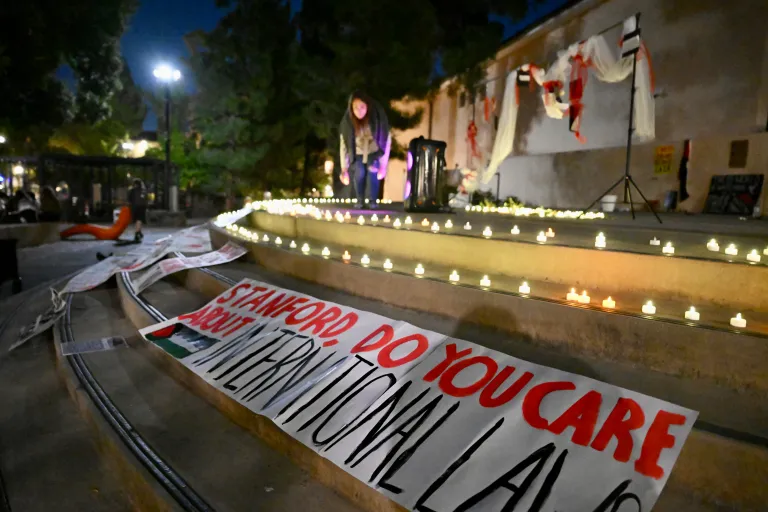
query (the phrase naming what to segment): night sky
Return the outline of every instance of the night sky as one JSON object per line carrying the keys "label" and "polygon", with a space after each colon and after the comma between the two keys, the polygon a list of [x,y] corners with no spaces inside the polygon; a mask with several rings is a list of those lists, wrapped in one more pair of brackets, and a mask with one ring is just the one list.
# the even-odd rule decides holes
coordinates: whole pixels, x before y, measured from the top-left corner
{"label": "night sky", "polygon": [[[184,59],[188,55],[182,38],[185,34],[198,29],[209,30],[215,27],[216,23],[226,11],[216,7],[213,0],[142,0],[139,8],[130,21],[130,25],[122,39],[122,50],[134,79],[139,86],[146,89],[157,86],[152,73],[153,68],[160,62],[166,62],[175,66],[185,72]],[[514,22],[501,20],[505,26],[505,39],[512,36],[532,23],[567,4],[570,0],[545,0],[536,2],[534,7],[525,19]],[[156,118],[150,113],[144,123],[145,129],[154,130],[156,126]],[[295,11],[301,6],[301,0],[290,0]],[[188,89],[192,89],[194,85],[187,80],[186,85]]]}

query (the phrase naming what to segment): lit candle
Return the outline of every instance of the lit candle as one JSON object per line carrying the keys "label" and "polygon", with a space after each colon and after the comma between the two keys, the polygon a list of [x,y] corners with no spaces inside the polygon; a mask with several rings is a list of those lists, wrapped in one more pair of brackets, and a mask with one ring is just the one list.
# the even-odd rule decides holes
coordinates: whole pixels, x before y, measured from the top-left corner
{"label": "lit candle", "polygon": [[460,277],[456,270],[453,270],[449,276],[449,280],[453,283],[455,283],[459,282],[460,278]]}
{"label": "lit candle", "polygon": [[445,223],[444,227],[447,229],[451,229],[453,226],[453,224],[451,220],[449,218]]}
{"label": "lit candle", "polygon": [[485,238],[490,238],[492,235],[492,231],[489,226],[486,226],[483,231],[482,234]]}
{"label": "lit candle", "polygon": [[335,217],[336,219],[339,223],[343,223],[344,221],[344,217],[342,214],[338,213]]}
{"label": "lit candle", "polygon": [[330,256],[330,249],[329,251],[328,247],[324,247],[321,253],[323,257],[327,257]]}
{"label": "lit candle", "polygon": [[262,238],[262,241],[267,242],[270,240],[268,235],[266,234],[264,234]]}
{"label": "lit candle", "polygon": [[576,293],[575,288],[571,288],[570,292],[567,293],[566,298],[567,301],[578,301],[579,297],[580,296]]}
{"label": "lit candle", "polygon": [[439,232],[439,224],[436,222],[434,222],[431,227],[431,231],[435,233]]}
{"label": "lit candle", "polygon": [[707,244],[707,249],[710,251],[715,252],[719,252],[719,245],[716,240],[717,239],[711,239]]}
{"label": "lit candle", "polygon": [[[377,214],[373,214],[370,220],[374,223],[378,222],[379,218],[378,218]],[[377,202],[378,204],[378,199]]]}
{"label": "lit candle", "polygon": [[350,253],[346,250],[345,250],[342,256],[343,261],[348,262],[351,260],[351,257]]}
{"label": "lit candle", "polygon": [[730,319],[730,325],[734,327],[741,328],[745,328],[747,323],[746,321],[747,320],[742,317],[741,313],[736,313],[738,314],[734,317]]}
{"label": "lit candle", "polygon": [[388,271],[392,270],[393,266],[392,261],[391,263],[390,259],[385,259],[385,261],[383,264],[383,268]]}
{"label": "lit candle", "polygon": [[601,232],[596,236],[595,243],[595,247],[598,248],[605,248],[606,246],[606,238],[602,232]]}
{"label": "lit candle", "polygon": [[464,229],[467,230],[471,230],[472,228],[471,224],[468,222],[466,222],[464,226]]}
{"label": "lit candle", "polygon": [[401,222],[398,217],[398,219],[395,219],[395,220],[393,224],[394,227],[399,229],[401,226]]}
{"label": "lit candle", "polygon": [[424,274],[424,269],[422,265],[423,264],[418,263],[414,271],[415,274],[419,276],[425,275]]}
{"label": "lit candle", "polygon": [[655,315],[656,311],[656,307],[653,305],[652,301],[648,301],[647,303],[642,306],[642,311],[644,314],[651,315]]}
{"label": "lit candle", "polygon": [[603,300],[602,303],[602,307],[608,309],[614,309],[616,305],[616,302],[609,296],[608,298]]}
{"label": "lit candle", "polygon": [[545,237],[551,238],[555,237],[555,233],[550,226],[545,234],[547,236]]}
{"label": "lit candle", "polygon": [[537,241],[541,243],[545,243],[547,241],[547,237],[545,233],[543,231],[539,233],[536,239]]}
{"label": "lit candle", "polygon": [[480,281],[480,286],[486,288],[490,287],[491,286],[491,282],[487,275],[484,275],[482,279]]}
{"label": "lit candle", "polygon": [[424,218],[421,224],[424,227],[429,227],[430,224],[427,218]]}
{"label": "lit candle", "polygon": [[578,296],[578,302],[582,304],[589,304],[591,300],[586,291],[584,290],[580,296]]}
{"label": "lit candle", "polygon": [[412,220],[410,216],[407,216],[404,223],[407,227],[408,226],[412,224]]}
{"label": "lit candle", "polygon": [[278,235],[274,241],[274,242],[276,245],[280,245],[282,244],[282,240]]}
{"label": "lit candle", "polygon": [[700,313],[696,311],[695,307],[691,306],[689,310],[686,311],[684,315],[686,320],[699,321],[700,319]]}
{"label": "lit candle", "polygon": [[675,250],[671,243],[672,242],[667,242],[663,248],[662,249],[663,254],[671,255],[674,254]]}
{"label": "lit candle", "polygon": [[511,234],[514,235],[518,235],[520,234],[520,230],[517,225],[514,225],[512,229],[511,230]]}
{"label": "lit candle", "polygon": [[357,223],[360,225],[364,225],[365,221],[363,216],[361,215],[360,215],[357,220]]}
{"label": "lit candle", "polygon": [[522,294],[526,295],[530,294],[531,290],[527,282],[523,282],[518,289],[519,293]]}
{"label": "lit candle", "polygon": [[370,259],[367,254],[364,254],[361,259],[361,264],[364,266],[368,266],[370,263]]}
{"label": "lit candle", "polygon": [[650,245],[655,246],[659,246],[661,242],[660,241],[660,240],[655,237],[654,238],[650,240]]}
{"label": "lit candle", "polygon": [[306,243],[304,243],[301,249],[301,250],[304,254],[308,254],[310,252],[310,248],[308,244]]}
{"label": "lit candle", "polygon": [[761,261],[761,257],[759,253],[758,253],[756,249],[754,249],[749,253],[747,255],[747,260],[751,262],[758,263]]}
{"label": "lit candle", "polygon": [[732,256],[736,256],[738,254],[738,250],[734,244],[730,244],[725,250],[725,254]]}
{"label": "lit candle", "polygon": [[345,211],[344,218],[346,220],[351,220],[351,215],[349,211],[347,211],[346,213]]}
{"label": "lit candle", "polygon": [[297,244],[292,240],[289,245],[289,246],[291,249],[295,249],[297,246]]}
{"label": "lit candle", "polygon": [[385,215],[384,220],[383,218],[384,223],[388,223],[390,222],[390,218],[389,215]]}

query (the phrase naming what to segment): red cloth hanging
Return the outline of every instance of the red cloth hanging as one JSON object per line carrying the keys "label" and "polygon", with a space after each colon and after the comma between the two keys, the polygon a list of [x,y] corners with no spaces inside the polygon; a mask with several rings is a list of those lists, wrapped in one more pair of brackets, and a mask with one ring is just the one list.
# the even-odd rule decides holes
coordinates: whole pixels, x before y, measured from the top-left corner
{"label": "red cloth hanging", "polygon": [[495,111],[496,107],[496,101],[495,97],[490,99],[487,95],[484,99],[484,118],[486,122],[490,122],[491,114]]}
{"label": "red cloth hanging", "polygon": [[584,108],[582,100],[588,77],[588,73],[589,61],[584,59],[581,53],[583,42],[577,54],[572,59],[571,73],[569,87],[569,102],[570,106],[569,111],[569,128],[581,143],[585,143],[586,139],[580,134],[580,129]]}
{"label": "red cloth hanging", "polygon": [[471,155],[476,158],[481,158],[482,156],[478,149],[477,140],[478,130],[477,126],[474,121],[470,121],[467,131],[467,139],[470,145]]}

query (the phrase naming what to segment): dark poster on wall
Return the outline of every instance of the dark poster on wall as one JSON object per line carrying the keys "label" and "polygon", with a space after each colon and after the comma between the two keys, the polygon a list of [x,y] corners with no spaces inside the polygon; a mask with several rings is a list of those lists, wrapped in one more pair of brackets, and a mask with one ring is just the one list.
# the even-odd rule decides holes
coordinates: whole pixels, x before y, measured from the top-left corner
{"label": "dark poster on wall", "polygon": [[745,174],[743,175],[717,175],[712,177],[709,191],[704,210],[705,213],[751,215],[760,196],[765,175],[759,174]]}

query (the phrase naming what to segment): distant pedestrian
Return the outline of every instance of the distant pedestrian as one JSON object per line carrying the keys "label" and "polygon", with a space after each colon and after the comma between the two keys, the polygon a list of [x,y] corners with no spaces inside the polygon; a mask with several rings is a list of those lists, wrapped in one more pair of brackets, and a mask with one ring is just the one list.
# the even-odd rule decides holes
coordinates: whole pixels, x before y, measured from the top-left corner
{"label": "distant pedestrian", "polygon": [[133,185],[129,192],[128,196],[132,218],[135,224],[135,230],[134,241],[139,243],[143,240],[142,223],[146,223],[147,194],[146,189],[142,180],[137,178],[133,180]]}
{"label": "distant pedestrian", "polygon": [[357,208],[363,207],[365,199],[369,200],[371,208],[376,208],[379,190],[379,181],[386,177],[391,146],[391,137],[387,115],[382,105],[360,92],[355,92],[350,96],[347,108],[340,124],[340,158],[342,170],[340,180],[345,186],[352,182],[356,195]]}

